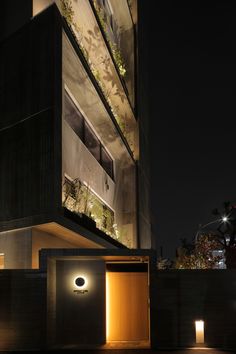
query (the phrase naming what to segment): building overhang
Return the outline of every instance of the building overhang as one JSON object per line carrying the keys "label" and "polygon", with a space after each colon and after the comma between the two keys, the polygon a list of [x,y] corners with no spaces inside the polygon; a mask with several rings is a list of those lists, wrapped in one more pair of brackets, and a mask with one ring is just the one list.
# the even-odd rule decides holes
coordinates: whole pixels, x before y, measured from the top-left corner
{"label": "building overhang", "polygon": [[46,271],[48,264],[48,262],[63,259],[63,260],[78,259],[98,259],[102,260],[106,262],[119,262],[124,263],[128,262],[141,263],[149,263],[151,268],[154,267],[155,269],[156,259],[156,251],[149,249],[116,249],[94,248],[96,249],[89,248],[91,249],[42,249],[39,256],[40,258],[40,269]]}

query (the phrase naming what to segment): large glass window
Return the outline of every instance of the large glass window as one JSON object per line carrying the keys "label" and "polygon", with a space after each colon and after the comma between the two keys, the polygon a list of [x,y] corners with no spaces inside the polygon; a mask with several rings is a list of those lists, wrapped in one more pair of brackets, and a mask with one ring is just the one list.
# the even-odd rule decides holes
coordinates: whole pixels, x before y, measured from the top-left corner
{"label": "large glass window", "polygon": [[82,141],[87,148],[95,158],[100,164],[110,177],[114,179],[113,166],[113,160],[108,153],[93,130],[90,126],[86,121],[82,114],[75,104],[69,96],[67,92],[65,92],[65,106],[64,104],[65,119],[70,126],[76,134]]}

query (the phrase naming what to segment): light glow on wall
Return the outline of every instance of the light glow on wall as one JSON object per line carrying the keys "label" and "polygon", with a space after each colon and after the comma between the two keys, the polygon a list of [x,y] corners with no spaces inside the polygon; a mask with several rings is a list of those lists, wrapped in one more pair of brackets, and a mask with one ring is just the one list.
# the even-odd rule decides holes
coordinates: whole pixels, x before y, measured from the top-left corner
{"label": "light glow on wall", "polygon": [[204,342],[204,321],[202,320],[197,320],[196,322],[195,320],[195,324],[196,340],[196,344],[203,344]]}
{"label": "light glow on wall", "polygon": [[109,280],[109,274],[110,273],[106,272],[106,341],[109,341],[109,337],[110,331],[109,332],[110,322],[110,297]]}

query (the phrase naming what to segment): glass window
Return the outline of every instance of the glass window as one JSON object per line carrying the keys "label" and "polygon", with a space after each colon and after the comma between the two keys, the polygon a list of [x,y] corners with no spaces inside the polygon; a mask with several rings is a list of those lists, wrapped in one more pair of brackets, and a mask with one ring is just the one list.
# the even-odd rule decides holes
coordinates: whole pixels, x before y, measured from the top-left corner
{"label": "glass window", "polygon": [[86,146],[88,149],[97,160],[99,163],[100,161],[100,145],[101,145],[99,140],[95,134],[86,122],[85,121],[84,132],[84,142]]}
{"label": "glass window", "polygon": [[67,92],[65,92],[65,119],[73,130],[82,141],[87,148],[101,165],[110,177],[113,178],[113,160],[109,155],[92,129],[86,121],[82,114],[72,100]]}
{"label": "glass window", "polygon": [[65,97],[65,119],[77,135],[83,141],[83,133],[84,127],[83,129],[84,122],[84,118],[80,111],[79,110],[75,105],[66,92]]}
{"label": "glass window", "polygon": [[113,178],[113,161],[111,157],[109,155],[104,148],[103,146],[101,149],[101,164],[105,171],[108,173],[111,178]]}

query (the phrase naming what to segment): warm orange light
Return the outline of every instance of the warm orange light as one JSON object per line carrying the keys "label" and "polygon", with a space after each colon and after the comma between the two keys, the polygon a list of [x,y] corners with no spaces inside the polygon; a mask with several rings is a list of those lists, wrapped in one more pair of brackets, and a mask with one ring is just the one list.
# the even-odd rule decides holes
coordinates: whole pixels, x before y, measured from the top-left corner
{"label": "warm orange light", "polygon": [[134,342],[145,341],[149,339],[148,318],[148,281],[146,273],[132,272],[112,272],[106,271],[106,338],[108,342]]}
{"label": "warm orange light", "polygon": [[109,274],[110,273],[106,272],[106,340],[109,341],[109,336],[110,316],[110,297],[109,280]]}
{"label": "warm orange light", "polygon": [[196,340],[196,344],[203,344],[204,342],[204,321],[202,320],[199,320],[195,321]]}

